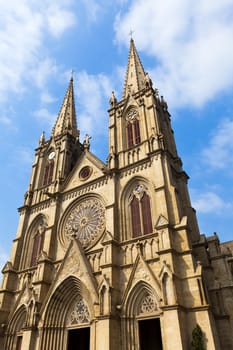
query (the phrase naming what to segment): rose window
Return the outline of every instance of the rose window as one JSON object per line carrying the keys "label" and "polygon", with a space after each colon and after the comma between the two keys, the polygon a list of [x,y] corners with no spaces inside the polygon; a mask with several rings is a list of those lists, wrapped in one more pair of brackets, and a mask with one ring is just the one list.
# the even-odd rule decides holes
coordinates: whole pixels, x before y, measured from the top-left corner
{"label": "rose window", "polygon": [[79,204],[73,209],[69,215],[65,225],[65,234],[68,239],[77,238],[82,244],[85,247],[89,246],[92,242],[96,240],[103,231],[105,227],[105,210],[103,204],[99,200],[95,199],[89,199]]}
{"label": "rose window", "polygon": [[142,301],[141,306],[141,313],[149,313],[157,310],[157,305],[155,300],[151,295],[147,295]]}

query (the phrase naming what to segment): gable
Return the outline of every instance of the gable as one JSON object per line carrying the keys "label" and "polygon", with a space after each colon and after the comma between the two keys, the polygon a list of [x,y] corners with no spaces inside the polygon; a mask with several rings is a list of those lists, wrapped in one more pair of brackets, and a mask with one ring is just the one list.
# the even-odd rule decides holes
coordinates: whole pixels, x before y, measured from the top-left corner
{"label": "gable", "polygon": [[105,164],[91,153],[89,151],[85,151],[79,158],[74,168],[68,177],[64,184],[63,189],[64,192],[71,190],[77,187],[87,185],[85,184],[90,183],[100,178],[105,176],[104,172],[105,166],[106,168]]}
{"label": "gable", "polygon": [[98,303],[98,296],[97,285],[89,262],[87,258],[79,241],[77,240],[72,240],[67,250],[64,258],[58,270],[55,278],[45,299],[42,308],[42,314],[47,307],[51,298],[62,283],[69,278],[77,279],[82,287],[81,290],[85,294],[87,299],[90,299],[92,303]]}

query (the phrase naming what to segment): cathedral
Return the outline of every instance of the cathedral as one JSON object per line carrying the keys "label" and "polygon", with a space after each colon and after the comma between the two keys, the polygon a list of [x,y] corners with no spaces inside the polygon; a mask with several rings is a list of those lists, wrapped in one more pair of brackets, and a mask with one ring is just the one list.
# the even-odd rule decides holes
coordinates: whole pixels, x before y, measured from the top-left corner
{"label": "cathedral", "polygon": [[49,139],[42,133],[37,146],[28,188],[22,205],[19,209],[19,224],[9,260],[2,270],[3,280],[0,292],[0,350],[182,350],[198,349],[213,350],[233,350],[233,242],[220,243],[217,234],[210,237],[200,234],[194,210],[191,205],[187,184],[188,176],[182,167],[182,162],[178,155],[167,104],[163,97],[159,95],[141,62],[133,40],[131,38],[122,99],[118,101],[113,91],[109,103],[109,148],[106,163],[97,158],[91,151],[89,134],[82,143],[76,117],[72,77]]}

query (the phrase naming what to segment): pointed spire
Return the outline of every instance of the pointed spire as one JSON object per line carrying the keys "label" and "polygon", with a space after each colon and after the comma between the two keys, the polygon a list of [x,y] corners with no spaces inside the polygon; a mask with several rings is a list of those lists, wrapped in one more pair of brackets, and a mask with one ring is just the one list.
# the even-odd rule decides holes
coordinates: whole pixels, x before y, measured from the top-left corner
{"label": "pointed spire", "polygon": [[73,82],[73,76],[72,76],[62,105],[52,132],[52,136],[57,136],[62,134],[68,132],[74,136],[76,137],[79,136],[79,132],[77,129],[77,125],[75,107],[74,95]]}
{"label": "pointed spire", "polygon": [[134,42],[134,41],[131,37],[130,43],[130,47],[128,59],[128,63],[127,67],[126,74],[124,89],[123,98],[127,97],[129,93],[133,93],[136,92],[145,87],[145,83],[146,75],[143,67],[136,49]]}

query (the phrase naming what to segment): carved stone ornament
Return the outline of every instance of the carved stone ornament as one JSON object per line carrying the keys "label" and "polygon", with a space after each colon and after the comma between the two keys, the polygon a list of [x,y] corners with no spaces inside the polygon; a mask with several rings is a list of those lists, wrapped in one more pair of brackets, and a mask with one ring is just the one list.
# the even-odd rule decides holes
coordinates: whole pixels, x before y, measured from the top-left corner
{"label": "carved stone ornament", "polygon": [[140,312],[143,313],[150,313],[157,310],[157,305],[155,300],[152,295],[148,295],[142,300]]}
{"label": "carved stone ornament", "polygon": [[89,311],[87,306],[81,298],[75,305],[73,310],[70,315],[69,320],[69,324],[72,325],[85,323],[89,323],[90,321],[90,316]]}
{"label": "carved stone ornament", "polygon": [[103,205],[99,200],[95,199],[88,199],[78,204],[70,213],[66,221],[65,226],[65,234],[68,239],[76,238],[80,241],[84,248],[90,246],[103,232],[105,228],[105,209]]}

